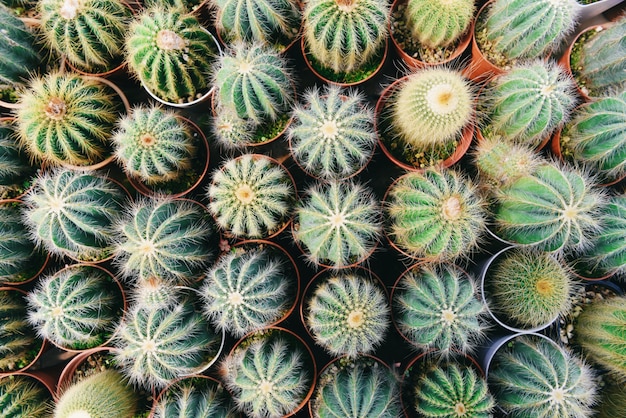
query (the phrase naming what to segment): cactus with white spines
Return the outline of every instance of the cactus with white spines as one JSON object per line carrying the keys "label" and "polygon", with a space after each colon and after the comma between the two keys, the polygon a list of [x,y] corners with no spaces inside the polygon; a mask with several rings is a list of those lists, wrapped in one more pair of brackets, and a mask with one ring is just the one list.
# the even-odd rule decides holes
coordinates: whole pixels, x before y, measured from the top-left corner
{"label": "cactus with white spines", "polygon": [[213,134],[218,143],[227,149],[242,148],[249,144],[254,142],[255,123],[251,120],[240,117],[234,108],[220,105],[216,110],[213,119],[212,128]]}
{"label": "cactus with white spines", "polygon": [[293,110],[294,119],[288,130],[291,153],[300,166],[309,174],[325,179],[341,179],[353,175],[366,165],[375,150],[376,138],[373,127],[374,115],[372,109],[367,106],[364,95],[357,91],[345,91],[334,84],[321,90],[316,87],[305,92],[302,104],[296,105]]}
{"label": "cactus with white spines", "polygon": [[42,340],[36,337],[36,332],[30,325],[27,320],[27,304],[25,298],[20,291],[5,289],[0,292],[0,372],[10,372],[24,368],[31,363],[43,344]]}
{"label": "cactus with white spines", "polygon": [[154,418],[236,418],[240,415],[235,412],[235,406],[231,396],[220,383],[206,378],[190,377],[181,380],[170,386],[163,391],[160,396],[154,407]]}
{"label": "cactus with white spines", "polygon": [[41,59],[39,52],[35,46],[36,39],[34,35],[27,29],[22,21],[14,15],[9,8],[2,4],[0,7],[0,27],[4,28],[0,34],[0,54],[3,58],[0,62],[0,85],[16,85],[21,84],[28,78],[30,73],[40,65]]}
{"label": "cactus with white spines", "polygon": [[44,257],[42,253],[35,249],[34,243],[29,239],[26,227],[23,223],[19,207],[6,204],[0,206],[0,284],[10,282],[17,283],[30,278],[42,265],[36,261]]}
{"label": "cactus with white spines", "polygon": [[445,47],[453,43],[467,32],[474,16],[475,6],[473,0],[409,0],[406,5],[405,16],[407,28],[411,31],[412,37],[428,48]]}
{"label": "cactus with white spines", "polygon": [[29,177],[34,171],[34,167],[31,166],[26,156],[24,151],[20,149],[18,142],[14,139],[15,131],[15,126],[11,123],[6,123],[0,122],[0,194],[8,190],[17,183]]}
{"label": "cactus with white spines", "polygon": [[14,375],[10,376],[6,376],[0,379],[0,409],[4,418],[45,418],[49,416],[52,400],[51,395],[41,382],[29,376],[23,375]]}

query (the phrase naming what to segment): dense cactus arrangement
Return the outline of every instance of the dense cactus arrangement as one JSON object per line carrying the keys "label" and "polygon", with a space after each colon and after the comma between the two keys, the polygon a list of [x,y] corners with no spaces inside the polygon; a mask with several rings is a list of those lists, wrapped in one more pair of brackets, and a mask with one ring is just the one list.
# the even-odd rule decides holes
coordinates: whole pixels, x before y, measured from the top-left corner
{"label": "dense cactus arrangement", "polygon": [[475,6],[473,0],[455,0],[451,1],[447,0],[408,0],[406,6],[404,16],[406,20],[406,24],[410,31],[413,38],[417,39],[423,45],[429,48],[445,47],[453,43],[468,31],[474,15]]}
{"label": "dense cactus arrangement", "polygon": [[154,407],[154,418],[209,418],[213,417],[226,418],[236,418],[240,416],[235,411],[235,406],[230,395],[223,387],[223,386],[215,381],[204,378],[186,378],[165,389],[160,396]]}
{"label": "dense cactus arrangement", "polygon": [[333,181],[327,184],[317,184],[311,187],[295,211],[295,217],[294,238],[302,245],[306,256],[312,263],[327,265],[334,268],[342,268],[362,261],[372,252],[376,245],[382,230],[380,206],[369,189],[358,183]]}
{"label": "dense cactus arrangement", "polygon": [[399,331],[413,344],[426,351],[433,351],[448,356],[452,350],[464,352],[472,352],[482,340],[487,329],[486,310],[478,296],[478,290],[472,278],[456,266],[446,264],[424,265],[408,270],[396,284],[392,299],[393,319]]}
{"label": "dense cactus arrangement", "polygon": [[6,376],[0,379],[0,409],[4,418],[44,418],[49,416],[49,412],[51,405],[51,395],[47,389],[38,381],[31,377],[22,375],[15,375],[11,376]]}
{"label": "dense cactus arrangement", "polygon": [[25,299],[20,291],[6,288],[0,291],[0,372],[11,372],[24,368],[32,362],[43,344],[42,340],[36,338],[36,334],[34,330],[29,324],[27,320],[27,305]]}
{"label": "dense cactus arrangement", "polygon": [[45,258],[41,252],[35,249],[35,245],[28,237],[27,229],[23,223],[19,206],[14,206],[3,203],[0,207],[0,284],[5,283],[18,283],[31,278],[43,264],[39,261]]}
{"label": "dense cactus arrangement", "polygon": [[29,74],[40,65],[41,59],[39,52],[35,45],[36,41],[34,36],[25,26],[20,19],[13,15],[11,10],[3,4],[0,4],[0,27],[4,28],[0,35],[0,55],[4,58],[0,63],[0,85],[13,85],[22,84],[25,80],[29,78]]}
{"label": "dense cactus arrangement", "polygon": [[20,148],[14,137],[15,132],[13,123],[0,121],[0,194],[4,197],[9,197],[10,190],[20,182],[28,178],[34,171],[30,164],[26,155]]}

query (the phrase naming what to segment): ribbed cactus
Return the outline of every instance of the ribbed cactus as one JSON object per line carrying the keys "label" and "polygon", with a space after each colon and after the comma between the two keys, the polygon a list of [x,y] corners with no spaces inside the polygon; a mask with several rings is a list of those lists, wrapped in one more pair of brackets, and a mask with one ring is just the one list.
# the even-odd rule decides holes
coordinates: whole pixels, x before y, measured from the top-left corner
{"label": "ribbed cactus", "polygon": [[359,183],[332,181],[328,184],[318,183],[312,186],[296,209],[294,235],[295,239],[302,244],[306,256],[313,263],[326,265],[336,268],[342,268],[363,261],[373,251],[382,232],[382,211],[378,201],[373,195],[371,190]]}
{"label": "ribbed cactus", "polygon": [[295,187],[286,170],[273,160],[262,155],[245,154],[240,157],[226,161],[220,170],[214,173],[212,182],[207,191],[207,196],[210,200],[209,209],[214,216],[218,225],[237,237],[258,238],[271,235],[283,227],[288,220],[296,195]]}
{"label": "ribbed cactus", "polygon": [[45,258],[41,251],[36,250],[33,242],[29,240],[26,227],[23,223],[20,211],[20,206],[15,206],[8,204],[2,204],[0,207],[0,284],[5,283],[18,283],[31,278],[35,275],[42,265],[42,260]]}
{"label": "ribbed cactus", "polygon": [[213,118],[212,128],[213,134],[218,143],[227,149],[244,147],[244,146],[255,142],[255,123],[251,120],[240,117],[235,109],[228,106],[218,105]]}
{"label": "ribbed cactus", "polygon": [[186,378],[165,389],[154,408],[154,418],[238,418],[239,414],[235,412],[235,406],[229,393],[224,389],[222,385],[214,381],[204,378]]}
{"label": "ribbed cactus", "polygon": [[389,189],[386,205],[386,210],[389,220],[389,239],[402,250],[414,257],[427,259],[431,261],[449,261],[468,255],[476,249],[485,230],[486,220],[485,200],[478,194],[475,185],[456,171],[448,169],[430,169],[422,173],[408,173],[398,179]]}
{"label": "ribbed cactus", "polygon": [[308,51],[321,65],[330,69],[336,73],[350,73],[360,69],[379,54],[386,41],[388,24],[390,12],[390,4],[384,0],[312,0],[306,2],[303,10],[304,28],[303,36]]}
{"label": "ribbed cactus", "polygon": [[513,417],[537,417],[541,416],[586,418],[593,415],[592,407],[595,402],[598,386],[593,370],[575,355],[546,338],[532,335],[528,336],[521,335],[515,338],[497,351],[491,363],[488,378],[488,384],[498,406]]}
{"label": "ribbed cactus", "polygon": [[329,276],[316,286],[308,302],[305,300],[305,321],[316,342],[322,346],[332,355],[337,356],[346,354],[350,357],[373,352],[383,341],[390,324],[390,309],[385,292],[372,280],[357,273],[345,273]]}
{"label": "ribbed cactus", "polygon": [[11,85],[20,84],[29,78],[29,74],[40,65],[41,58],[35,44],[35,36],[27,30],[24,24],[13,13],[10,9],[3,4],[0,4],[0,27],[3,29],[0,33],[0,54],[3,58],[0,62],[0,85]]}
{"label": "ribbed cactus", "polygon": [[477,287],[471,277],[454,265],[442,264],[425,264],[407,271],[396,284],[392,300],[393,319],[399,331],[413,344],[426,351],[433,350],[448,356],[451,350],[458,350],[462,352],[472,352],[482,340],[487,327],[486,309],[479,299]]}
{"label": "ribbed cactus", "polygon": [[206,273],[201,290],[203,310],[217,328],[239,338],[248,333],[270,325],[283,317],[295,302],[296,276],[290,261],[284,254],[267,246],[255,246],[247,250],[239,248],[224,256]]}
{"label": "ribbed cactus", "polygon": [[490,88],[490,97],[488,105],[489,123],[494,133],[502,135],[503,139],[507,141],[526,144],[532,147],[537,147],[551,135],[553,131],[567,120],[576,103],[575,87],[573,79],[566,75],[565,71],[559,66],[542,60],[514,66],[510,71],[497,77]]}
{"label": "ribbed cactus", "polygon": [[64,269],[51,276],[40,279],[37,285],[28,295],[28,322],[32,324],[40,337],[45,338],[62,347],[72,349],[87,349],[103,344],[111,335],[124,308],[121,298],[121,290],[113,282],[112,277],[103,270],[85,265],[75,265]]}
{"label": "ribbed cactus", "polygon": [[573,168],[551,164],[544,164],[536,169],[534,174],[521,177],[501,189],[498,194],[498,201],[494,207],[495,233],[504,240],[544,251],[566,251],[574,249],[582,249],[591,243],[591,237],[600,229],[599,212],[606,200],[602,191],[593,187],[590,180],[580,171]]}
{"label": "ribbed cactus", "polygon": [[626,409],[626,389],[623,384],[615,383],[606,388],[604,386],[600,394],[600,400],[599,404],[596,408],[597,412],[596,418],[619,418]]}
{"label": "ribbed cactus", "polygon": [[620,382],[624,382],[626,378],[626,336],[624,332],[626,325],[626,296],[615,296],[602,301],[595,301],[585,306],[582,312],[576,319],[574,326],[575,337],[576,341],[589,361],[600,365],[607,370]]}
{"label": "ribbed cactus", "polygon": [[370,357],[359,357],[355,359],[341,358],[329,365],[321,374],[317,381],[316,390],[311,400],[311,406],[312,416],[316,418],[336,418],[357,417],[380,418],[397,418],[402,416],[402,411],[400,403],[400,390],[397,378],[387,366]]}
{"label": "ribbed cactus", "polygon": [[41,18],[41,31],[46,43],[50,48],[58,53],[63,54],[70,63],[82,70],[93,73],[109,70],[122,61],[124,37],[127,31],[131,16],[130,8],[123,2],[119,0],[85,0],[81,1],[71,0],[42,0],[37,3]]}
{"label": "ribbed cactus", "polygon": [[4,376],[0,381],[0,408],[3,418],[45,418],[49,416],[52,400],[51,395],[47,389],[38,381],[30,376],[20,375]]}
{"label": "ribbed cactus", "polygon": [[406,6],[405,13],[406,23],[413,37],[418,40],[423,45],[429,48],[445,47],[459,39],[469,28],[474,16],[475,7],[474,0],[408,0]]}
{"label": "ribbed cactus", "polygon": [[419,379],[417,385],[413,390],[415,394],[415,409],[419,417],[430,418],[456,418],[460,417],[489,418],[493,416],[494,400],[488,389],[487,382],[470,366],[465,366],[451,362],[431,366]]}
{"label": "ribbed cactus", "polygon": [[577,287],[566,267],[551,254],[539,253],[521,248],[512,248],[500,254],[491,264],[485,274],[485,290],[488,304],[492,312],[503,322],[517,328],[533,328],[545,325],[568,313],[571,307],[571,298]]}
{"label": "ribbed cactus", "polygon": [[36,337],[36,332],[26,320],[27,312],[27,306],[25,298],[20,291],[6,289],[0,291],[0,372],[10,372],[24,368],[32,362],[43,344],[42,340]]}
{"label": "ribbed cactus", "polygon": [[15,112],[18,134],[22,145],[33,159],[42,161],[50,165],[70,164],[75,165],[90,165],[100,162],[107,156],[110,137],[117,117],[116,104],[111,93],[101,83],[72,73],[53,72],[41,77],[35,77],[31,80],[27,90],[20,96],[19,107]]}
{"label": "ribbed cactus", "polygon": [[225,385],[232,394],[238,409],[251,418],[279,418],[294,412],[305,398],[313,383],[315,369],[311,365],[312,359],[307,349],[300,340],[281,330],[270,330],[260,334],[253,334],[245,338],[221,364],[221,374]]}
{"label": "ribbed cactus", "polygon": [[190,169],[192,156],[195,151],[194,140],[189,126],[182,120],[178,118],[175,112],[156,106],[139,106],[132,109],[131,113],[118,121],[118,127],[112,138],[116,158],[121,162],[124,169],[130,176],[136,177],[149,184],[160,183],[178,178],[184,171]]}
{"label": "ribbed cactus", "polygon": [[213,36],[201,26],[196,17],[190,14],[185,14],[185,9],[154,7],[144,11],[131,23],[125,44],[127,60],[130,69],[154,95],[167,102],[182,103],[194,100],[209,90],[209,76],[211,66],[219,52]]}
{"label": "ribbed cactus", "polygon": [[127,295],[130,300],[132,306],[150,306],[156,309],[171,307],[179,302],[176,294],[171,292],[172,284],[166,280],[155,276],[142,280],[137,283]]}
{"label": "ribbed cactus", "polygon": [[26,155],[20,148],[18,142],[14,139],[15,131],[13,123],[5,123],[0,120],[0,194],[4,197],[9,197],[10,190],[28,178],[34,171],[34,167],[31,166]]}
{"label": "ribbed cactus", "polygon": [[217,255],[214,246],[217,236],[214,224],[209,215],[202,206],[190,201],[162,198],[158,199],[144,199],[131,206],[123,217],[117,220],[115,242],[115,263],[120,267],[122,275],[132,280],[143,281],[155,277],[175,283],[187,283],[197,278],[206,266],[214,260]]}
{"label": "ribbed cactus", "polygon": [[305,92],[302,103],[293,108],[294,120],[288,129],[291,153],[296,161],[308,174],[325,179],[341,179],[353,175],[365,166],[373,154],[376,142],[376,137],[373,127],[374,115],[372,109],[368,107],[364,94],[358,91],[345,91],[333,84],[321,90],[316,87]]}
{"label": "ribbed cactus", "polygon": [[49,252],[60,256],[67,255],[83,261],[100,261],[112,254],[113,222],[121,213],[126,195],[118,185],[107,178],[95,173],[82,172],[61,168],[39,174],[35,180],[34,185],[24,199],[26,206],[22,209],[23,221],[28,228],[30,237]]}

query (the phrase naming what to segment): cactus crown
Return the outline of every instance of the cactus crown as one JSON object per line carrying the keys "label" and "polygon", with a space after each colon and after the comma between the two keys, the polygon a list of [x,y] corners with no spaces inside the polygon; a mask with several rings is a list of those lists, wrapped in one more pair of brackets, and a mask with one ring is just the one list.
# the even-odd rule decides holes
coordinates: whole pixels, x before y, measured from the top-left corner
{"label": "cactus crown", "polygon": [[37,261],[43,256],[40,251],[36,251],[34,243],[28,239],[28,234],[25,226],[22,222],[21,214],[19,208],[3,203],[0,207],[0,284],[10,282],[16,283],[31,278],[41,266]]}
{"label": "cactus crown", "polygon": [[28,31],[23,22],[13,14],[11,10],[2,3],[0,6],[0,26],[3,30],[0,36],[0,54],[3,58],[0,64],[0,85],[15,85],[23,83],[30,73],[39,66],[41,60],[39,53],[35,47],[35,38],[32,33]]}
{"label": "cactus crown", "polygon": [[160,396],[159,402],[155,405],[154,414],[154,418],[170,418],[203,417],[236,418],[239,416],[235,411],[235,406],[231,397],[222,385],[205,378],[186,378],[167,388]]}
{"label": "cactus crown", "polygon": [[0,379],[0,411],[2,411],[4,418],[44,418],[49,416],[52,400],[49,392],[40,382],[28,376],[22,375],[5,376]]}
{"label": "cactus crown", "polygon": [[22,369],[31,363],[43,344],[42,340],[35,338],[36,332],[26,320],[27,314],[27,307],[26,302],[21,293],[16,290],[2,290],[0,293],[0,372],[10,372]]}
{"label": "cactus crown", "polygon": [[407,25],[412,34],[413,38],[418,39],[420,43],[429,48],[433,48],[444,47],[453,43],[457,40],[468,30],[474,14],[475,8],[473,0],[409,0],[406,5],[405,14]]}

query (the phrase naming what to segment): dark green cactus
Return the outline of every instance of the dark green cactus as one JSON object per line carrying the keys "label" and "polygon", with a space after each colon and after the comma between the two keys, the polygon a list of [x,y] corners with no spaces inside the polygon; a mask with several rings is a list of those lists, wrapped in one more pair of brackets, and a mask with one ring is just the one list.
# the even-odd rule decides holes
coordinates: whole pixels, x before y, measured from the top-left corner
{"label": "dark green cactus", "polygon": [[0,378],[0,409],[3,418],[45,418],[49,417],[49,412],[52,406],[52,397],[48,389],[38,380],[29,376],[23,375],[11,375]]}
{"label": "dark green cactus", "polygon": [[15,206],[8,204],[2,204],[0,207],[0,284],[5,283],[18,283],[24,280],[30,279],[41,267],[45,257],[40,251],[35,249],[35,245],[28,237],[27,227],[23,224],[20,209],[21,205]]}
{"label": "dark green cactus", "polygon": [[32,362],[41,348],[43,341],[36,337],[36,332],[27,321],[27,305],[25,297],[21,291],[10,289],[0,290],[0,372],[10,372],[25,368]]}
{"label": "dark green cactus", "polygon": [[235,412],[235,406],[231,396],[222,385],[212,379],[196,377],[189,377],[184,379],[165,389],[155,406],[154,413],[154,418],[238,418],[239,414]]}
{"label": "dark green cactus", "polygon": [[27,80],[30,73],[39,67],[41,60],[39,53],[35,46],[36,39],[34,35],[26,29],[25,25],[5,5],[0,4],[0,35],[0,56],[3,58],[0,61],[0,85],[12,85],[21,84]]}

